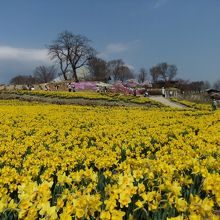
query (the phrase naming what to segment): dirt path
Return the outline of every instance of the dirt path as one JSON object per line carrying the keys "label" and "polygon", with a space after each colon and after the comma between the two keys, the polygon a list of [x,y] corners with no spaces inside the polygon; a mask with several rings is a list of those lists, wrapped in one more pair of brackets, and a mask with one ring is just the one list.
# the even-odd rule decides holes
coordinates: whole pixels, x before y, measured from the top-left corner
{"label": "dirt path", "polygon": [[120,100],[116,101],[112,100],[89,99],[79,98],[74,98],[68,99],[64,98],[52,97],[36,96],[32,95],[24,95],[5,93],[0,93],[0,99],[14,99],[32,102],[43,102],[55,104],[59,104],[66,105],[64,104],[71,105],[69,104],[80,105],[100,106],[123,106],[146,107],[150,107],[153,105],[149,103],[141,104],[143,103],[136,103],[128,102]]}
{"label": "dirt path", "polygon": [[[44,102],[56,104],[69,104],[82,105],[103,106],[133,106],[152,107],[152,104],[148,103],[143,104],[141,103],[137,103],[127,102],[120,100],[116,101],[110,100],[88,99],[80,98],[65,99],[65,98],[37,96],[31,95],[23,95],[8,93],[0,93],[0,99],[15,99],[27,101],[42,102]],[[158,103],[162,103],[163,105],[175,108],[187,108],[187,107],[178,103],[172,101],[161,96],[150,96],[149,99],[151,99],[158,102]]]}
{"label": "dirt path", "polygon": [[187,107],[179,103],[174,102],[161,96],[150,96],[149,99],[151,99],[155,101],[159,102],[167,106],[174,108],[180,108],[184,109],[182,108],[187,108]]}

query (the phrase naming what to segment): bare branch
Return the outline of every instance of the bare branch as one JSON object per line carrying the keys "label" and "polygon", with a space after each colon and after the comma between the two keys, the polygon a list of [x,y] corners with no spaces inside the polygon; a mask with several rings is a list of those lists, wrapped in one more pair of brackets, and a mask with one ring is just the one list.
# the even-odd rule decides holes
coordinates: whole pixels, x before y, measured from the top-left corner
{"label": "bare branch", "polygon": [[90,41],[84,36],[79,35],[75,35],[68,31],[64,31],[59,34],[57,40],[55,40],[53,44],[49,46],[49,53],[51,57],[51,59],[56,60],[58,60],[60,67],[64,77],[65,79],[66,74],[69,69],[70,66],[73,74],[73,78],[77,81],[78,81],[78,77],[75,70],[87,64],[89,59],[95,52],[95,50],[89,45]]}

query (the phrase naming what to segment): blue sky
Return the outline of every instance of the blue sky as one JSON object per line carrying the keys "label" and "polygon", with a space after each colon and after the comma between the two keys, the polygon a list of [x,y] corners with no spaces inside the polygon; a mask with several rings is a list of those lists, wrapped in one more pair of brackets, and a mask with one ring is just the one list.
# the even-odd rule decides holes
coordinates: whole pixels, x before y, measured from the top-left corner
{"label": "blue sky", "polygon": [[106,60],[117,59],[122,58],[129,67],[133,68],[137,72],[142,67],[149,69],[154,65],[161,62],[165,62],[176,65],[178,69],[178,73],[177,77],[189,80],[206,80],[213,82],[220,78],[220,70],[219,66],[220,60],[220,0],[79,0],[1,0],[0,15],[0,83],[6,83],[14,76],[20,74],[32,74],[35,67],[39,65],[52,65],[47,56],[46,46],[56,39],[58,33],[67,30],[75,34],[80,34],[85,36],[92,40],[92,45],[98,52],[99,56]]}

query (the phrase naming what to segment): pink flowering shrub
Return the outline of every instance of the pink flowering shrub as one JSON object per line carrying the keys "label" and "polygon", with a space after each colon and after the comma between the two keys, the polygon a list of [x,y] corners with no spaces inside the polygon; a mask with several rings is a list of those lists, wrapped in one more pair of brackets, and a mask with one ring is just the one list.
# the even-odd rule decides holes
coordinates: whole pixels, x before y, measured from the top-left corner
{"label": "pink flowering shrub", "polygon": [[87,82],[82,82],[74,83],[76,91],[77,90],[93,90],[95,91],[97,89],[97,85],[96,87],[97,82],[93,82],[85,81]]}

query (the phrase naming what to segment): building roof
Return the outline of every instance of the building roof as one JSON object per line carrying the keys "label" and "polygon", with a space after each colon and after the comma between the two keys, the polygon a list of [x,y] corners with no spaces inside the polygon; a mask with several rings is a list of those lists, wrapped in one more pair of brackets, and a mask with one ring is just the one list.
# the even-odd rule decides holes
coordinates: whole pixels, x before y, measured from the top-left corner
{"label": "building roof", "polygon": [[220,93],[220,91],[216,89],[207,89],[206,91],[208,94],[213,93]]}

